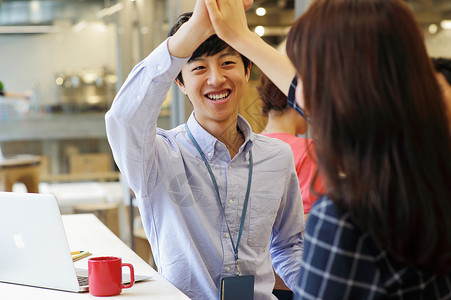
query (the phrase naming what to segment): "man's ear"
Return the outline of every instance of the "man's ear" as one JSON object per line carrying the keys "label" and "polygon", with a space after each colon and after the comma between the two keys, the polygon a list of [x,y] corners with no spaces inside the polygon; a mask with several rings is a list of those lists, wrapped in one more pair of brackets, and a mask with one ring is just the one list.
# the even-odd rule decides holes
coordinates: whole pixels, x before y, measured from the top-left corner
{"label": "man's ear", "polygon": [[245,78],[246,76],[246,80],[248,83],[250,76],[251,69],[252,65],[252,62],[249,62],[249,64],[247,68],[246,69]]}
{"label": "man's ear", "polygon": [[175,81],[182,93],[186,95],[187,94],[186,89],[184,85],[180,80],[176,78]]}

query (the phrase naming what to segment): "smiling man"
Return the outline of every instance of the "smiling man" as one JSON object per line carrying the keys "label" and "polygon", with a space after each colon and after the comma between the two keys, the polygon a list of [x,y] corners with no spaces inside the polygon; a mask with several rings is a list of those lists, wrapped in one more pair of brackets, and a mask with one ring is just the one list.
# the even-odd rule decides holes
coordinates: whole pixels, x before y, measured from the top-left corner
{"label": "smiling man", "polygon": [[[271,294],[274,286],[272,266],[290,288],[296,283],[302,254],[302,231],[304,227],[301,196],[292,153],[288,145],[278,140],[254,134],[250,126],[237,112],[249,78],[250,62],[214,35],[203,1],[198,0],[193,14],[183,14],[170,32],[170,37],[134,68],[116,97],[110,110],[106,116],[107,134],[117,165],[136,195],[145,231],[151,245],[158,272],[192,299],[217,299],[220,291],[235,292],[247,300],[252,293],[255,299],[277,299]],[[187,122],[171,130],[157,129],[157,119],[162,104],[174,80],[193,105],[194,110]],[[227,290],[230,282],[239,286],[233,290]]]}

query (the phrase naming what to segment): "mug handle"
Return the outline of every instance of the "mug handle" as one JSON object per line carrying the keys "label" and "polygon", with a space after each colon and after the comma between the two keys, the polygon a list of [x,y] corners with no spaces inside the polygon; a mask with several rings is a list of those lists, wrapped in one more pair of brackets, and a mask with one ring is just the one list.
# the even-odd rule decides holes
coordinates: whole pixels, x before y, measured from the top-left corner
{"label": "mug handle", "polygon": [[130,268],[130,283],[126,285],[122,284],[121,283],[122,288],[130,288],[134,285],[135,281],[134,274],[134,269],[132,265],[128,263],[122,263],[121,266],[121,268],[125,266]]}

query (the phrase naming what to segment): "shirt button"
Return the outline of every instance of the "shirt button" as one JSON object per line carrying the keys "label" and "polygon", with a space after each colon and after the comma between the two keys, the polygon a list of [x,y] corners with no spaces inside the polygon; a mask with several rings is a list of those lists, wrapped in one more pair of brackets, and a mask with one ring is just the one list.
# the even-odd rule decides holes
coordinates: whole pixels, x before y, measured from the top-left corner
{"label": "shirt button", "polygon": [[230,237],[229,233],[225,233],[224,236],[225,238],[229,238]]}
{"label": "shirt button", "polygon": [[213,153],[211,152],[206,155],[210,158],[213,156]]}
{"label": "shirt button", "polygon": [[231,270],[230,266],[228,266],[225,268],[226,272],[230,272]]}
{"label": "shirt button", "polygon": [[139,100],[143,99],[142,98],[141,95],[138,95],[136,98]]}
{"label": "shirt button", "polygon": [[232,204],[233,202],[232,198],[231,200],[230,198],[228,201],[229,204]]}
{"label": "shirt button", "polygon": [[161,65],[157,65],[157,70],[161,70],[162,68],[162,66]]}
{"label": "shirt button", "polygon": [[230,171],[232,167],[231,165],[228,165],[228,170]]}

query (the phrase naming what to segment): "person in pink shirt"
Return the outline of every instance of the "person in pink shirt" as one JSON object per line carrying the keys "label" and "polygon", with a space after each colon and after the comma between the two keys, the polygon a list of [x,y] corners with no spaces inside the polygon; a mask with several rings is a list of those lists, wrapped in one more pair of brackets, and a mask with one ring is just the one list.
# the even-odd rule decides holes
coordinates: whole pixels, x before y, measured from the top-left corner
{"label": "person in pink shirt", "polygon": [[300,137],[297,136],[306,134],[308,127],[307,121],[293,109],[287,106],[287,97],[263,74],[257,89],[260,97],[263,102],[262,113],[267,119],[267,123],[261,134],[282,140],[290,145],[293,151],[296,169],[299,181],[303,203],[304,215],[304,220],[306,221],[310,210],[314,202],[324,191],[324,186],[320,176],[317,175],[317,166],[315,162],[314,146],[311,139]]}
{"label": "person in pink shirt", "polygon": [[[317,177],[317,166],[314,160],[314,147],[311,139],[300,137],[297,136],[307,134],[308,126],[306,120],[293,109],[287,106],[287,98],[263,73],[256,89],[263,103],[262,110],[263,117],[267,117],[267,123],[261,134],[269,137],[276,138],[285,142],[291,146],[294,157],[296,172],[298,176],[303,205],[304,220],[306,223],[308,215],[313,204],[320,194],[324,192],[323,184],[319,175]],[[276,281],[273,293],[280,300],[289,300],[293,298],[293,293],[276,274]]]}

